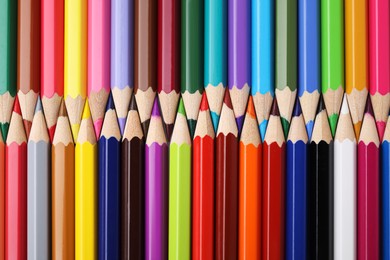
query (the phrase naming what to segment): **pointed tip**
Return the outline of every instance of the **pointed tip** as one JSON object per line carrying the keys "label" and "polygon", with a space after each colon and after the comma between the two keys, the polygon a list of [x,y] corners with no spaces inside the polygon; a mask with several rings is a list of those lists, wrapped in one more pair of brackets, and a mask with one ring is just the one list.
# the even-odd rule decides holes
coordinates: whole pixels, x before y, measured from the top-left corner
{"label": "pointed tip", "polygon": [[18,96],[17,94],[15,97],[13,111],[14,112],[20,115],[21,115],[21,110]]}
{"label": "pointed tip", "polygon": [[[91,117],[90,107],[89,104],[88,99],[86,99],[83,111],[82,118],[83,119],[87,119]],[[76,138],[75,140],[77,140]]]}
{"label": "pointed tip", "polygon": [[302,110],[301,108],[299,99],[297,99],[295,103],[292,116],[295,117],[297,117],[301,115],[302,114]]}
{"label": "pointed tip", "polygon": [[174,124],[166,124],[165,126],[166,132],[166,134],[168,142],[170,142],[172,135],[174,127]]}
{"label": "pointed tip", "polygon": [[103,120],[101,119],[96,120],[94,123],[93,123],[96,136],[96,137],[98,140],[100,136],[103,123]]}
{"label": "pointed tip", "polygon": [[114,100],[113,99],[112,94],[110,94],[108,98],[105,111],[107,112],[109,110],[115,110]]}
{"label": "pointed tip", "polygon": [[144,135],[145,136],[147,136],[149,126],[150,122],[150,119],[147,119],[147,120],[141,123]]}
{"label": "pointed tip", "polygon": [[314,125],[314,121],[309,121],[308,123],[307,121],[306,128],[308,136],[308,139],[311,140],[311,136],[313,131]]}
{"label": "pointed tip", "polygon": [[378,132],[380,140],[382,141],[383,139],[386,128],[386,123],[384,122],[376,122]]}
{"label": "pointed tip", "polygon": [[151,115],[154,116],[161,117],[161,114],[158,102],[158,97],[156,96],[154,100],[152,111]]}
{"label": "pointed tip", "polygon": [[367,113],[371,115],[374,115],[373,109],[370,97],[368,96],[366,101],[365,112],[363,113]]}
{"label": "pointed tip", "polygon": [[236,122],[238,130],[238,131],[240,134],[243,126],[244,119],[244,116],[241,116],[236,118]]}
{"label": "pointed tip", "polygon": [[9,123],[0,123],[1,132],[3,139],[4,143],[6,141],[8,133],[9,127]]}
{"label": "pointed tip", "polygon": [[325,103],[322,97],[323,96],[320,96],[317,108],[316,114],[318,114],[322,111],[326,109],[325,107]]}
{"label": "pointed tip", "polygon": [[261,137],[261,141],[262,139],[264,142],[267,127],[268,121],[269,120],[264,120],[259,126],[260,133]]}
{"label": "pointed tip", "polygon": [[64,100],[62,100],[60,105],[59,112],[58,116],[61,117],[65,117],[69,116],[67,114],[66,106]]}
{"label": "pointed tip", "polygon": [[41,111],[43,112],[43,109],[41,99],[39,95],[38,96],[35,108],[34,114],[35,114]]}
{"label": "pointed tip", "polygon": [[335,136],[337,125],[339,116],[338,114],[334,114],[330,116],[329,115],[328,119],[331,131],[333,137]]}
{"label": "pointed tip", "polygon": [[189,119],[187,120],[190,132],[191,137],[193,138],[195,133],[196,125],[197,121],[192,119]]}
{"label": "pointed tip", "polygon": [[135,95],[133,95],[130,102],[129,110],[133,110],[134,112],[134,110],[138,111],[137,103],[135,97]]}
{"label": "pointed tip", "polygon": [[283,126],[284,135],[285,139],[287,139],[290,125],[290,123],[287,119],[283,118],[281,118],[282,128]]}
{"label": "pointed tip", "polygon": [[209,107],[207,98],[206,91],[204,91],[202,95],[202,98],[200,106],[200,111],[204,111],[209,110]]}
{"label": "pointed tip", "polygon": [[185,117],[186,117],[186,113],[183,100],[181,97],[179,101],[178,109],[177,113],[179,113],[183,115]]}
{"label": "pointed tip", "polygon": [[274,98],[273,103],[271,108],[271,112],[270,114],[274,116],[280,116],[280,114],[278,106],[277,100],[278,99]]}
{"label": "pointed tip", "polygon": [[220,116],[215,113],[215,112],[212,111],[210,112],[213,125],[215,133],[216,132],[217,132],[219,121]]}
{"label": "pointed tip", "polygon": [[362,124],[361,120],[360,122],[358,122],[353,125],[355,133],[356,140],[359,140],[360,134]]}
{"label": "pointed tip", "polygon": [[231,100],[229,92],[229,90],[230,89],[226,88],[224,98],[223,103],[231,109],[233,109]]}
{"label": "pointed tip", "polygon": [[55,132],[56,126],[57,125],[54,125],[48,129],[49,137],[51,142],[53,142]]}
{"label": "pointed tip", "polygon": [[123,136],[125,128],[126,122],[126,118],[118,118],[118,122],[121,134]]}
{"label": "pointed tip", "polygon": [[80,125],[78,124],[72,124],[71,127],[72,134],[73,136],[73,140],[77,140],[78,138],[78,134],[80,127]]}
{"label": "pointed tip", "polygon": [[32,123],[33,122],[23,119],[23,123],[25,131],[27,138],[29,137],[31,131]]}
{"label": "pointed tip", "polygon": [[252,117],[256,118],[256,114],[253,100],[252,96],[249,96],[248,101],[246,112],[248,114]]}

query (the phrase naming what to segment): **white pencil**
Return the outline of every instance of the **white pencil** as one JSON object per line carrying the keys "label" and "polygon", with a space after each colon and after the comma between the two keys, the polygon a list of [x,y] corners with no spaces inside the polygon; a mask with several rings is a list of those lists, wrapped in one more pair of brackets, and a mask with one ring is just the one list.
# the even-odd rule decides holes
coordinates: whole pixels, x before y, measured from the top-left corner
{"label": "white pencil", "polygon": [[344,96],[335,136],[334,149],[334,163],[335,167],[334,172],[334,260],[356,259],[356,173],[357,175],[356,162],[357,148],[355,135],[350,113],[348,106],[346,95]]}

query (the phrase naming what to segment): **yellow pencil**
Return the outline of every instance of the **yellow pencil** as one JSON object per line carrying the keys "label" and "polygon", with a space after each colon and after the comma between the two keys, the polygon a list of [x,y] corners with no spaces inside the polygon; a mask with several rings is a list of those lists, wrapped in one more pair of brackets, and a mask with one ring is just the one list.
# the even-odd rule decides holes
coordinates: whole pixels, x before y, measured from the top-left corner
{"label": "yellow pencil", "polygon": [[64,96],[71,126],[74,140],[77,140],[77,137],[80,126],[81,115],[83,111],[86,96],[87,84],[87,13],[87,1],[73,0],[65,0],[64,37]]}
{"label": "yellow pencil", "polygon": [[75,247],[76,255],[75,259],[81,260],[96,259],[97,255],[97,218],[96,214],[97,210],[97,149],[96,139],[89,106],[88,101],[86,101],[75,149],[75,222],[76,230]]}

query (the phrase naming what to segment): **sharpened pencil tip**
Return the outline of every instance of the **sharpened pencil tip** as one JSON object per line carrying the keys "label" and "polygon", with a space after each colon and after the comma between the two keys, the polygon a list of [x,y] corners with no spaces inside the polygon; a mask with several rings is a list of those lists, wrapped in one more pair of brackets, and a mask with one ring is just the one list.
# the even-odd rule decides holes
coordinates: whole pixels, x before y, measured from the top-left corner
{"label": "sharpened pencil tip", "polygon": [[229,92],[229,90],[230,89],[226,88],[224,97],[224,101],[223,101],[225,105],[229,107],[231,109],[233,109],[231,100]]}
{"label": "sharpened pencil tip", "polygon": [[280,114],[278,106],[277,100],[278,99],[274,98],[273,104],[271,108],[271,112],[270,114],[274,116],[280,116]]}
{"label": "sharpened pencil tip", "polygon": [[110,94],[108,98],[106,106],[106,111],[105,109],[106,113],[108,110],[115,110],[114,100],[113,99],[112,94]]}
{"label": "sharpened pencil tip", "polygon": [[193,138],[194,136],[196,127],[197,121],[192,119],[189,119],[187,120],[190,132],[191,137]]}
{"label": "sharpened pencil tip", "polygon": [[156,95],[154,102],[152,110],[152,116],[155,116],[160,117],[161,115],[161,114],[158,102],[158,98]]}
{"label": "sharpened pencil tip", "polygon": [[82,117],[82,119],[87,119],[91,117],[90,107],[89,104],[88,99],[86,99],[83,112]]}
{"label": "sharpened pencil tip", "polygon": [[19,101],[18,94],[17,96],[16,94],[14,103],[13,112],[14,112],[20,115],[21,115],[21,110]]}
{"label": "sharpened pencil tip", "polygon": [[327,108],[325,108],[325,103],[323,99],[322,94],[319,99],[318,105],[317,108],[316,114],[318,114]]}
{"label": "sharpened pencil tip", "polygon": [[186,118],[186,113],[183,100],[184,99],[180,98],[178,107],[178,111],[177,112],[185,116]]}
{"label": "sharpened pencil tip", "polygon": [[59,112],[58,116],[61,117],[65,117],[69,116],[67,114],[67,112],[64,100],[62,100],[60,105]]}
{"label": "sharpened pencil tip", "polygon": [[302,112],[299,99],[297,99],[295,103],[292,116],[295,117],[297,117],[301,115],[302,113]]}
{"label": "sharpened pencil tip", "polygon": [[200,111],[205,111],[209,109],[209,107],[207,97],[205,90],[202,95],[202,98],[200,106]]}
{"label": "sharpened pencil tip", "polygon": [[134,112],[134,110],[138,111],[137,103],[136,102],[135,95],[133,95],[130,102],[129,110],[133,110]]}
{"label": "sharpened pencil tip", "polygon": [[370,97],[368,96],[366,101],[365,112],[363,113],[367,113],[371,115],[374,115],[373,109]]}
{"label": "sharpened pencil tip", "polygon": [[34,114],[38,113],[39,111],[43,111],[41,99],[39,95],[38,95],[36,104]]}

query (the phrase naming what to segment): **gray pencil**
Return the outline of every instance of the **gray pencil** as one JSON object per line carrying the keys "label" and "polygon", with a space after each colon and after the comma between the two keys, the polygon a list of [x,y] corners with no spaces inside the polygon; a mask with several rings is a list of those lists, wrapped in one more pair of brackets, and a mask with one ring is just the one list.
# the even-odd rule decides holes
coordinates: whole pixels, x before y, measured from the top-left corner
{"label": "gray pencil", "polygon": [[50,259],[50,222],[50,166],[50,151],[49,136],[47,130],[41,102],[40,98],[38,98],[28,144],[28,219],[28,244],[28,260],[43,260]]}

